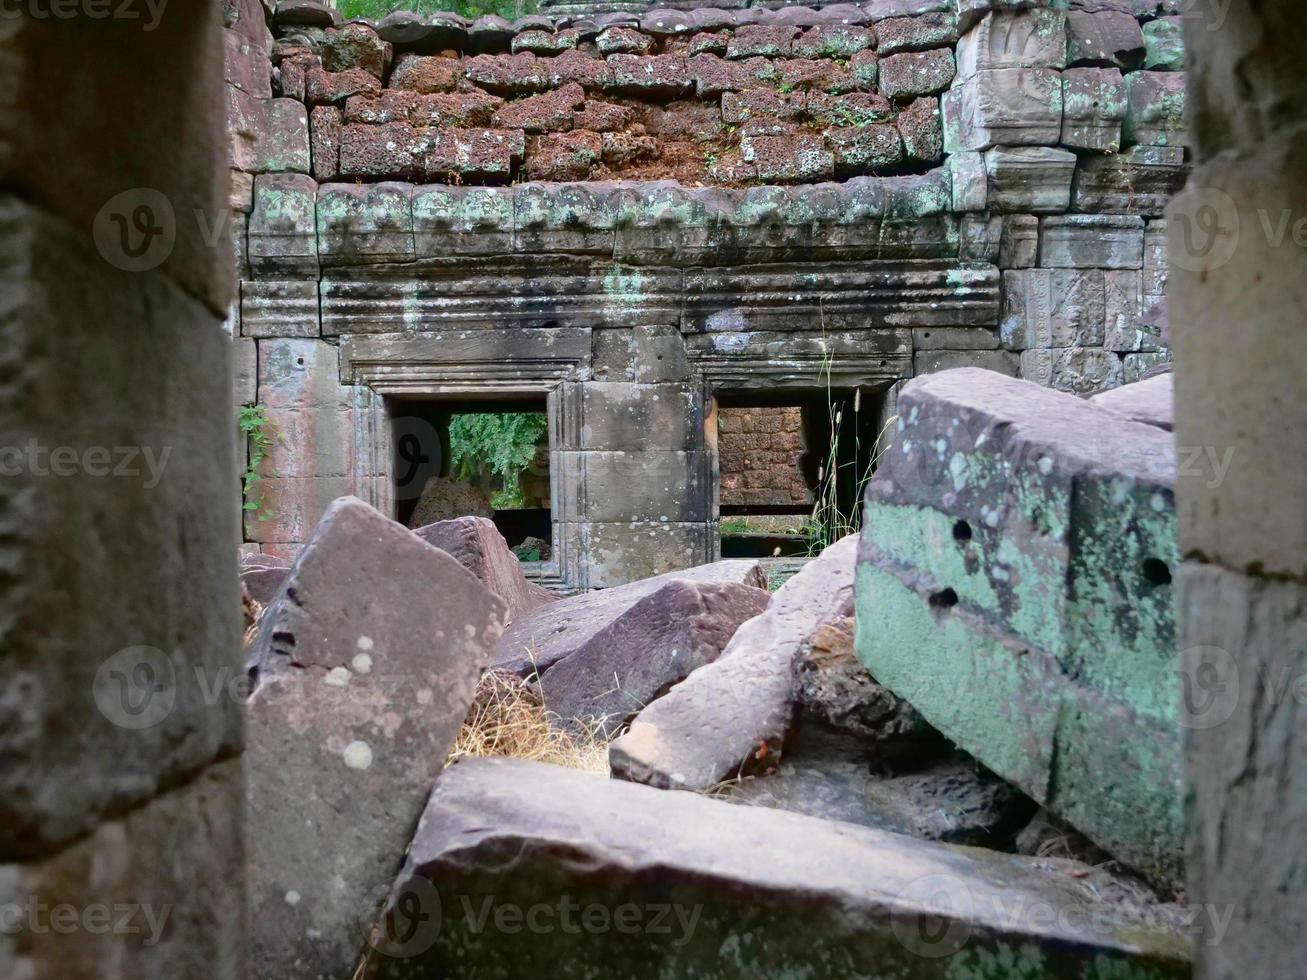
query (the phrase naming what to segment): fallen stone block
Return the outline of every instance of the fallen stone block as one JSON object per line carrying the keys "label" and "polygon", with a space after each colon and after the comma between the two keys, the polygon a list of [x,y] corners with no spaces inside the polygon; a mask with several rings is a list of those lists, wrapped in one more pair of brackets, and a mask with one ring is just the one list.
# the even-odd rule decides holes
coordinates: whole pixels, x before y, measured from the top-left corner
{"label": "fallen stone block", "polygon": [[514,977],[551,974],[565,961],[571,974],[652,980],[673,975],[727,978],[799,976],[823,980],[857,976],[920,976],[1057,978],[1143,975],[1168,980],[1190,975],[1190,940],[1149,908],[1131,908],[1100,899],[1085,865],[963,849],[866,828],[610,780],[552,766],[506,758],[462,761],[445,773],[434,792],[359,974],[366,979],[461,975],[471,963],[487,976]]}
{"label": "fallen stone block", "polygon": [[418,527],[415,532],[419,538],[451,555],[493,593],[503,599],[507,607],[509,623],[515,622],[541,606],[558,600],[560,596],[526,579],[520,563],[492,521],[484,517],[466,516]]}
{"label": "fallen stone block", "polygon": [[494,667],[525,677],[537,673],[542,675],[561,661],[583,650],[598,638],[642,601],[674,581],[696,584],[739,585],[761,591],[767,586],[766,576],[757,561],[729,560],[669,573],[596,592],[571,597],[538,610],[531,616],[514,623],[504,634],[494,659]]}
{"label": "fallen stone block", "polygon": [[884,774],[881,759],[864,751],[856,740],[831,733],[817,726],[805,726],[773,772],[726,783],[719,791],[722,798],[738,804],[760,806],[904,834],[920,839],[1003,849],[1035,810],[1035,805],[1019,791],[955,752],[950,753],[947,741],[934,732],[935,742],[926,747],[919,741],[911,743],[918,756],[910,771],[895,775]]}
{"label": "fallen stone block", "polygon": [[908,701],[945,736],[1126,863],[1160,883],[1181,879],[1182,831],[1177,677],[1171,569],[1178,564],[1174,514],[1175,451],[1168,432],[1113,416],[1078,398],[970,368],[911,381],[899,395],[897,436],[869,488],[857,588],[858,655],[877,680]]}
{"label": "fallen stone block", "polygon": [[1167,373],[1092,396],[1088,401],[1095,406],[1133,420],[1169,431],[1173,430],[1174,407],[1173,374]]}
{"label": "fallen stone block", "polygon": [[627,732],[611,744],[609,757],[614,776],[665,788],[704,790],[742,771],[765,766],[778,755],[794,718],[792,664],[802,645],[823,624],[850,613],[856,540],[850,536],[829,548],[778,589],[766,613],[742,625],[715,663],[696,672],[638,714]]}
{"label": "fallen stone block", "polygon": [[253,687],[248,699],[246,749],[250,951],[251,975],[276,980],[351,976],[365,930],[389,889],[397,859],[402,854],[503,627],[506,605],[452,558],[357,499],[347,497],[332,503],[289,573],[283,588],[264,614],[248,658]]}

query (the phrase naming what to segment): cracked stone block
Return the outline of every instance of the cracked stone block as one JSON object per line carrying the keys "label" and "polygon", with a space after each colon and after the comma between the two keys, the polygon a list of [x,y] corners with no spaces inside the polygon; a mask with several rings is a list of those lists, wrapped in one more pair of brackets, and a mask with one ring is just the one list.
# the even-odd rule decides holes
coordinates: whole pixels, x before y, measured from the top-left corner
{"label": "cracked stone block", "polygon": [[332,73],[361,69],[374,76],[379,81],[383,79],[392,59],[393,46],[382,40],[371,27],[357,22],[348,24],[339,30],[328,30],[320,48],[323,69]]}
{"label": "cracked stone block", "polygon": [[464,74],[462,62],[458,59],[436,56],[427,56],[409,53],[399,55],[387,83],[388,88],[411,91],[421,94],[429,94],[455,91]]}
{"label": "cracked stone block", "polygon": [[1120,153],[1087,157],[1080,163],[1075,183],[1074,209],[1083,212],[1127,212],[1160,218],[1169,200],[1184,186],[1188,168],[1184,160],[1184,149],[1180,146],[1141,146],[1128,147]]}
{"label": "cracked stone block", "polygon": [[528,52],[513,55],[501,54],[497,55],[483,54],[464,60],[463,69],[468,80],[494,94],[509,97],[534,94],[550,87],[543,60]]}
{"label": "cracked stone block", "polygon": [[1182,72],[1185,67],[1185,61],[1183,31],[1183,20],[1179,17],[1163,17],[1144,24],[1143,31],[1146,49],[1144,68],[1153,71]]}
{"label": "cracked stone block", "polygon": [[1143,309],[1143,272],[1119,271],[1105,273],[1105,328],[1103,345],[1108,350],[1121,353],[1145,351],[1154,352],[1160,349],[1156,337],[1135,324]]}
{"label": "cracked stone block", "polygon": [[731,60],[739,60],[752,57],[779,58],[788,58],[791,54],[793,41],[800,31],[792,25],[749,25],[738,28],[729,40],[726,57]]}
{"label": "cracked stone block", "polygon": [[[268,974],[291,980],[350,975],[355,967],[362,936],[374,920],[394,874],[395,854],[402,853],[470,704],[478,680],[505,626],[506,606],[455,559],[353,497],[333,502],[287,575],[285,583],[264,614],[249,654],[253,680],[247,703],[249,913],[252,961]],[[414,581],[428,586],[414,594]]]}
{"label": "cracked stone block", "polygon": [[415,258],[411,201],[414,185],[397,182],[382,182],[374,184],[329,184],[319,187],[317,202],[317,219],[320,258],[323,265],[348,265],[411,261]]}
{"label": "cracked stone block", "polygon": [[1092,12],[1081,10],[1070,10],[1067,15],[1068,66],[1092,66],[1117,67],[1125,71],[1140,68],[1145,56],[1145,41],[1139,22],[1130,12],[1110,11]]}
{"label": "cracked stone block", "polygon": [[1071,68],[1062,73],[1064,112],[1062,126],[1061,143],[1066,147],[1104,153],[1115,153],[1121,148],[1122,124],[1126,114],[1127,104],[1125,79],[1117,68]]}
{"label": "cracked stone block", "polygon": [[1168,72],[1143,71],[1130,73],[1126,78],[1127,107],[1123,127],[1123,136],[1126,143],[1162,146],[1184,146],[1189,139],[1185,117],[1185,75]]}
{"label": "cracked stone block", "polygon": [[949,156],[947,163],[951,179],[952,193],[952,210],[959,213],[986,210],[987,201],[988,179],[982,154],[972,151],[962,151]]}
{"label": "cracked stone block", "polygon": [[339,176],[340,166],[339,158],[342,129],[342,114],[338,108],[329,106],[318,106],[313,108],[310,117],[312,172],[314,179],[321,183],[333,180]]}
{"label": "cracked stone block", "polygon": [[575,112],[585,104],[585,92],[580,84],[571,83],[554,91],[505,103],[494,113],[491,124],[495,129],[520,129],[529,134],[563,131],[572,128]]}
{"label": "cracked stone block", "polygon": [[286,337],[318,337],[320,332],[317,280],[270,281],[259,280],[241,282],[241,335],[253,338]]}
{"label": "cracked stone block", "polygon": [[1104,274],[1098,270],[1058,270],[1043,268],[1005,271],[1003,275],[1004,316],[1000,324],[1000,334],[1004,348],[1019,351],[1035,348],[1070,347],[1081,345],[1102,345],[1104,341],[1105,291]]}
{"label": "cracked stone block", "polygon": [[885,96],[897,100],[938,93],[946,89],[955,77],[956,69],[952,48],[940,48],[923,52],[908,52],[879,58],[879,87]]}
{"label": "cracked stone block", "polygon": [[741,155],[743,160],[756,168],[758,178],[767,183],[808,183],[831,179],[834,175],[835,162],[833,154],[827,149],[820,134],[797,134],[781,136],[744,136],[741,141]]}
{"label": "cracked stone block", "polygon": [[359,95],[379,95],[382,90],[381,83],[376,76],[363,69],[357,68],[339,72],[328,72],[320,68],[313,68],[306,73],[306,99],[310,105],[342,104],[349,97]]}
{"label": "cracked stone block", "polygon": [[875,29],[878,53],[883,57],[903,52],[924,51],[936,48],[952,47],[958,43],[957,21],[955,16],[948,12],[934,12],[915,17],[888,18],[877,23]]}
{"label": "cracked stone block", "polygon": [[1039,220],[1036,215],[1002,215],[1002,226],[999,265],[1001,269],[1021,269],[1035,267],[1038,251]]}
{"label": "cracked stone block", "polygon": [[1147,225],[1144,242],[1143,283],[1142,292],[1146,301],[1165,297],[1169,275],[1167,233],[1167,224],[1165,220],[1150,220]]}
{"label": "cracked stone block", "polygon": [[826,130],[824,135],[827,145],[834,155],[835,172],[839,176],[845,176],[892,172],[901,166],[904,158],[903,143],[899,131],[895,126],[882,124],[872,124],[863,126],[840,127]]}
{"label": "cracked stone block", "polygon": [[966,35],[988,15],[994,12],[1009,12],[1039,8],[1050,6],[1045,0],[955,0],[958,17],[958,26],[960,35]]}
{"label": "cracked stone block", "polygon": [[980,71],[956,85],[944,95],[945,113],[952,131],[950,145],[960,149],[984,150],[994,146],[1046,145],[1057,143],[1061,133],[1063,108],[1063,93],[1060,73],[1050,69],[1024,68],[1008,68]]}
{"label": "cracked stone block", "polygon": [[943,159],[943,135],[939,101],[931,96],[915,100],[896,117],[895,124],[902,138],[905,157],[908,163],[921,166],[938,164]]}
{"label": "cracked stone block", "polygon": [[308,116],[304,104],[291,99],[261,99],[252,97],[233,86],[228,86],[228,130],[231,135],[232,164],[236,169],[251,173],[295,172],[307,173],[310,168]]}
{"label": "cracked stone block", "polygon": [[792,43],[792,55],[796,58],[818,58],[849,59],[860,53],[873,48],[876,43],[876,32],[869,27],[838,24],[822,24],[810,28]]}
{"label": "cracked stone block", "polygon": [[1076,168],[1076,156],[1069,151],[1047,147],[997,147],[984,152],[988,179],[988,202],[991,209],[1001,211],[1034,212],[1063,212],[1070,206],[1072,181]]}
{"label": "cracked stone block", "polygon": [[982,71],[1007,68],[1062,69],[1066,63],[1065,12],[1043,8],[992,12],[957,42],[958,78],[966,79]]}
{"label": "cracked stone block", "polygon": [[1094,215],[1076,214],[1044,218],[1041,223],[1040,242],[1040,266],[1051,268],[1141,269],[1143,262],[1144,222],[1141,217],[1130,215]]}
{"label": "cracked stone block", "polygon": [[1090,347],[1060,348],[1026,350],[1021,355],[1021,377],[1049,388],[1078,395],[1087,395],[1117,387],[1124,382],[1122,358],[1112,351]]}
{"label": "cracked stone block", "polygon": [[303,174],[260,174],[254,180],[254,204],[249,217],[248,242],[249,262],[253,271],[260,275],[317,277],[319,268],[316,228],[316,201],[317,185],[313,178]]}
{"label": "cracked stone block", "polygon": [[[1004,965],[1014,963],[1031,980],[1063,976],[1116,976],[1147,968],[1161,980],[1176,980],[1191,970],[1187,939],[1176,930],[1149,924],[1158,916],[1122,910],[1080,879],[1091,871],[1071,861],[1042,868],[1036,859],[1004,854],[982,859],[971,849],[776,810],[601,778],[538,763],[506,759],[470,759],[447,772],[435,790],[391,895],[386,922],[432,921],[438,890],[444,910],[440,930],[422,928],[407,957],[374,956],[361,980],[445,975],[474,958],[493,975],[518,975],[524,962],[569,962],[577,975],[646,977],[711,974],[723,980],[810,974],[814,978],[908,975],[921,964],[917,937],[943,935],[972,937],[964,949],[946,939],[955,976],[1015,976]],[[497,931],[490,941],[479,918],[462,912],[492,907],[562,909],[564,929]],[[939,912],[940,900],[922,886],[936,878],[970,899],[967,913]],[[631,966],[632,937],[573,910],[615,910],[610,921],[640,935],[641,961]],[[1047,910],[1054,926],[1035,935],[1012,908]],[[667,895],[670,908],[684,911],[654,926],[648,895]],[[760,863],[755,849],[775,842],[801,842]],[[583,920],[595,926],[582,942],[572,934]],[[813,969],[813,948],[821,948],[822,967]]]}
{"label": "cracked stone block", "polygon": [[[1170,432],[1114,416],[1073,395],[968,368],[911,380],[898,395],[898,431],[869,488],[856,589],[857,654],[878,681],[909,702],[947,737],[1121,860],[1168,888],[1182,878],[1184,823],[1172,568],[1179,567],[1174,498],[1176,455]],[[1108,351],[1027,351],[1022,362],[1052,362],[1077,389],[1120,379],[1119,359]],[[1014,707],[996,714],[994,703]]]}

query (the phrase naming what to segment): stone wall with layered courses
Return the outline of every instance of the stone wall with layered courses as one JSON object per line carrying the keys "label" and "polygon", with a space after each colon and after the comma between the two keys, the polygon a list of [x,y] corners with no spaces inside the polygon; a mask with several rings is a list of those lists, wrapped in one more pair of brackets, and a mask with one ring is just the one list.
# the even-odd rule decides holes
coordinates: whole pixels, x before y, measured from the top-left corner
{"label": "stone wall with layered courses", "polygon": [[856,587],[859,656],[878,679],[914,705],[944,734],[1121,860],[1161,884],[1177,887],[1183,876],[1182,765],[1172,570],[1178,565],[1174,492],[1176,456],[1170,431],[1125,418],[1090,402],[991,373],[963,369],[909,383],[900,396],[896,437],[869,488]]}
{"label": "stone wall with layered courses", "polygon": [[393,500],[387,418],[402,396],[525,394],[549,399],[557,573],[573,585],[603,585],[714,556],[718,489],[711,395],[781,387],[888,390],[912,375],[972,364],[1083,393],[1131,380],[1166,355],[1135,319],[1163,287],[1162,204],[1184,177],[1181,46],[1168,4],[1097,0],[1064,3],[894,0],[809,7],[673,10],[503,18],[393,13],[377,24],[352,23],[308,0],[283,0],[261,45],[228,37],[235,233],[243,280],[234,322],[241,401],[268,404],[278,438],[265,468],[263,512],[247,516],[247,539],[268,551],[294,551],[329,500],[348,491],[387,509]]}

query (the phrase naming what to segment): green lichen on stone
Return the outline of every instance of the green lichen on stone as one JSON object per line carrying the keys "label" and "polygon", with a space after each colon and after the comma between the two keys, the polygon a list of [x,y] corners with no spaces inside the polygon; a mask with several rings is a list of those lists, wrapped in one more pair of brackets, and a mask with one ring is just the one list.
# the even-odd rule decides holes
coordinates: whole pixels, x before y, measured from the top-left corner
{"label": "green lichen on stone", "polygon": [[1046,958],[1037,947],[1027,945],[1017,948],[1001,942],[994,949],[979,947],[960,951],[949,959],[944,980],[1042,980],[1052,975],[1048,972]]}

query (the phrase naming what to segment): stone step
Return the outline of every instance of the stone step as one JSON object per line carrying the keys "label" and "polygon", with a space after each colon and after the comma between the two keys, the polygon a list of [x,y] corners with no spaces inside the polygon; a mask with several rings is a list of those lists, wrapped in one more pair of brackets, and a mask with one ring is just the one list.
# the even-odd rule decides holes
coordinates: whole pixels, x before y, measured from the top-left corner
{"label": "stone step", "polygon": [[1033,978],[1188,977],[1190,972],[1190,942],[1166,919],[1164,906],[1128,908],[1099,898],[1088,867],[1073,862],[1042,860],[921,841],[887,832],[772,810],[732,805],[690,793],[669,792],[523,760],[487,759],[458,762],[438,782],[359,974],[363,978],[570,976],[640,978],[692,977],[735,978],[779,977]]}

